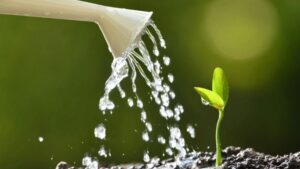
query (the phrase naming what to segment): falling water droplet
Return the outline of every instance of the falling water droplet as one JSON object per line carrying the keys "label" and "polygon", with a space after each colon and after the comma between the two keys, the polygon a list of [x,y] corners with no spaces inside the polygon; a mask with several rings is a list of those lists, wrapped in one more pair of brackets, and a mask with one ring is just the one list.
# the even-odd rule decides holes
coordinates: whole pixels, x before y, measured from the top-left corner
{"label": "falling water droplet", "polygon": [[158,139],[158,143],[163,144],[167,143],[166,142],[165,138],[162,136],[158,136],[157,141]]}
{"label": "falling water droplet", "polygon": [[162,46],[165,50],[166,49],[166,45],[165,40],[161,38],[160,41],[161,48]]}
{"label": "falling water droplet", "polygon": [[175,99],[176,95],[174,91],[170,91],[169,94],[171,98],[171,99]]}
{"label": "falling water droplet", "polygon": [[150,158],[149,153],[150,152],[146,151],[145,150],[143,158],[144,162],[148,163],[149,161],[150,163]]}
{"label": "falling water droplet", "polygon": [[156,103],[156,104],[160,105],[161,103],[161,101],[159,97],[159,92],[157,91],[153,91],[151,92],[154,99]]}
{"label": "falling water droplet", "polygon": [[174,115],[173,111],[171,109],[167,109],[166,111],[167,115],[168,118],[172,118]]}
{"label": "falling water droplet", "polygon": [[174,109],[174,117],[176,121],[179,121],[180,119],[180,115],[181,113],[179,108],[178,107],[177,105]]}
{"label": "falling water droplet", "polygon": [[82,165],[85,166],[85,169],[98,169],[98,164],[99,166],[98,161],[94,160],[92,160],[92,158],[88,156],[85,156],[82,160]]}
{"label": "falling water droplet", "polygon": [[173,150],[172,149],[168,147],[169,148],[165,148],[167,149],[165,150],[168,155],[171,156],[173,155]]}
{"label": "falling water droplet", "polygon": [[170,58],[168,56],[164,56],[163,59],[164,64],[167,66],[171,65],[170,64]]}
{"label": "falling water droplet", "polygon": [[145,111],[142,111],[141,114],[141,119],[144,123],[146,121],[147,117],[147,115]]}
{"label": "falling water droplet", "polygon": [[193,126],[189,125],[187,127],[187,132],[190,134],[191,138],[195,138],[195,130]]}
{"label": "falling water droplet", "polygon": [[145,124],[148,131],[151,132],[152,131],[152,127],[151,123],[148,122]]}
{"label": "falling water droplet", "polygon": [[142,108],[143,108],[143,104],[142,100],[138,99],[137,100],[137,107]]}
{"label": "falling water droplet", "polygon": [[85,156],[82,160],[82,165],[85,166],[89,166],[92,162],[92,158],[88,156]]}
{"label": "falling water droplet", "polygon": [[107,153],[104,146],[101,146],[100,151],[99,149],[98,153],[100,157],[105,157],[106,158],[107,157]]}
{"label": "falling water droplet", "polygon": [[111,101],[110,101],[108,96],[103,96],[100,100],[99,107],[101,111],[110,110],[114,109],[115,106],[113,102]]}
{"label": "falling water droplet", "polygon": [[159,56],[159,51],[157,47],[158,46],[154,46],[153,53],[155,56]]}
{"label": "falling water droplet", "polygon": [[157,75],[158,73],[158,76],[161,72],[161,66],[159,62],[159,61],[156,60],[154,63],[154,68]]}
{"label": "falling water droplet", "polygon": [[175,115],[179,115],[181,113],[178,107],[176,106],[174,109]]}
{"label": "falling water droplet", "polygon": [[162,104],[166,107],[170,106],[169,105],[169,95],[166,93],[165,93],[161,95]]}
{"label": "falling water droplet", "polygon": [[102,140],[106,138],[106,129],[104,125],[102,124],[100,124],[95,128],[94,133],[95,137],[101,139]]}
{"label": "falling water droplet", "polygon": [[170,83],[173,83],[174,81],[174,75],[170,74],[168,74],[168,79]]}
{"label": "falling water droplet", "polygon": [[126,95],[125,91],[121,88],[120,84],[118,85],[117,85],[121,98],[125,98],[126,96]]}
{"label": "falling water droplet", "polygon": [[98,164],[99,166],[98,161],[94,160],[93,160],[91,164],[86,168],[91,169],[98,169]]}
{"label": "falling water droplet", "polygon": [[45,141],[44,140],[44,138],[40,136],[39,138],[38,136],[38,141],[41,142]]}
{"label": "falling water droplet", "polygon": [[180,119],[181,119],[179,115],[175,115],[174,118],[176,121],[180,121]]}
{"label": "falling water droplet", "polygon": [[159,38],[160,42],[160,46],[165,49],[166,49],[166,43],[163,37],[162,36],[161,32],[160,31],[154,23],[153,20],[150,24],[154,29]]}
{"label": "falling water droplet", "polygon": [[180,105],[177,105],[178,108],[181,113],[185,112],[184,111],[184,110],[183,106],[179,104]]}
{"label": "falling water droplet", "polygon": [[166,84],[163,84],[163,87],[165,92],[169,92],[170,90],[170,86]]}
{"label": "falling water droplet", "polygon": [[166,119],[168,118],[166,110],[167,109],[163,106],[161,106],[159,112],[160,110],[160,115]]}
{"label": "falling water droplet", "polygon": [[149,140],[149,135],[147,131],[144,131],[142,135],[142,139],[146,142],[150,141]]}
{"label": "falling water droplet", "polygon": [[129,107],[133,107],[134,103],[132,99],[130,98],[129,97],[127,101],[129,106]]}

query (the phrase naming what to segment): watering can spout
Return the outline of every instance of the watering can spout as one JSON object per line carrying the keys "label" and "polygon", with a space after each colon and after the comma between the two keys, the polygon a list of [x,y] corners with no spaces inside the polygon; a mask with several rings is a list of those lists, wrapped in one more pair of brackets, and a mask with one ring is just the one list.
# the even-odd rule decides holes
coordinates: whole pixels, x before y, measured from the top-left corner
{"label": "watering can spout", "polygon": [[152,12],[139,11],[119,8],[109,7],[77,0],[0,0],[0,14],[16,15],[38,17],[71,20],[93,22],[99,25],[111,52],[114,57],[124,56],[124,52],[128,52],[136,40],[140,35],[143,31],[152,16]]}
{"label": "watering can spout", "polygon": [[151,17],[152,12],[148,12],[116,8],[108,8],[109,11],[105,17],[100,17],[97,23],[101,29],[103,34],[114,57],[118,57],[123,55],[130,50],[132,50],[132,46],[138,38],[140,38],[141,33],[143,33],[145,28]]}

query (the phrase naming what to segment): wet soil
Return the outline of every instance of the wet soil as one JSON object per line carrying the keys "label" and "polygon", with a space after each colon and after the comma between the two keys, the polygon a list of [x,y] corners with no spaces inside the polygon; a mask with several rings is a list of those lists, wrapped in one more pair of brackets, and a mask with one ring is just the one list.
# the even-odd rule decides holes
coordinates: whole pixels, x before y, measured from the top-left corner
{"label": "wet soil", "polygon": [[[222,152],[223,160],[223,164],[220,168],[229,169],[300,169],[300,152],[292,154],[284,155],[279,155],[273,156],[262,153],[256,152],[252,148],[243,149],[236,147],[226,147]],[[180,159],[176,158],[165,160],[161,160],[157,158],[153,158],[148,164],[132,164],[109,166],[100,166],[100,169],[144,169],[148,168],[163,169],[192,169],[209,168],[214,166],[215,161],[214,152],[191,152],[186,156]],[[85,169],[81,167],[77,168],[68,165],[63,162],[57,165],[57,169]]]}

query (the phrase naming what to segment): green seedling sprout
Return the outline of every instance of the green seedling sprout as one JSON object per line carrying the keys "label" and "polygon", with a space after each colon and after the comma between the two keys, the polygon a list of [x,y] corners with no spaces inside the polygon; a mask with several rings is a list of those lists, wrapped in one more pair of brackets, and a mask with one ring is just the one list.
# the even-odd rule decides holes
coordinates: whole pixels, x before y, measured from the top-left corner
{"label": "green seedling sprout", "polygon": [[217,67],[214,71],[212,81],[212,90],[210,90],[203,88],[199,87],[195,87],[196,92],[200,95],[202,100],[203,104],[212,106],[213,107],[217,109],[219,113],[219,117],[217,122],[215,135],[216,143],[216,166],[220,166],[222,163],[222,158],[221,151],[222,151],[220,139],[220,127],[222,120],[224,116],[224,110],[228,100],[229,95],[229,91],[228,82],[222,69],[222,68]]}

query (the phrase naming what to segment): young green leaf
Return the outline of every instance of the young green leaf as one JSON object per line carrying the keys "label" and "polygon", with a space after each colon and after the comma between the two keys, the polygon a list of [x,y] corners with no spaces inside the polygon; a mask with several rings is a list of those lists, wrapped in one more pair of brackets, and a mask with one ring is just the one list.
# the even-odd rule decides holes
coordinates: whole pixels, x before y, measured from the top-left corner
{"label": "young green leaf", "polygon": [[216,92],[223,100],[224,101],[224,105],[226,105],[228,100],[229,94],[229,88],[227,79],[222,68],[218,67],[216,68],[215,69],[213,74],[212,85],[212,91]]}
{"label": "young green leaf", "polygon": [[219,110],[224,108],[224,102],[223,100],[217,93],[207,89],[199,87],[194,87],[194,88],[199,95],[206,101],[210,104],[209,105]]}
{"label": "young green leaf", "polygon": [[222,163],[222,151],[220,137],[220,125],[224,116],[224,108],[228,100],[229,95],[229,91],[228,82],[225,76],[224,72],[221,68],[217,67],[214,71],[213,75],[212,84],[212,91],[204,88],[199,87],[195,87],[195,89],[206,102],[211,106],[219,110],[219,116],[216,127],[216,132],[215,136],[216,142],[216,163],[217,169]]}

